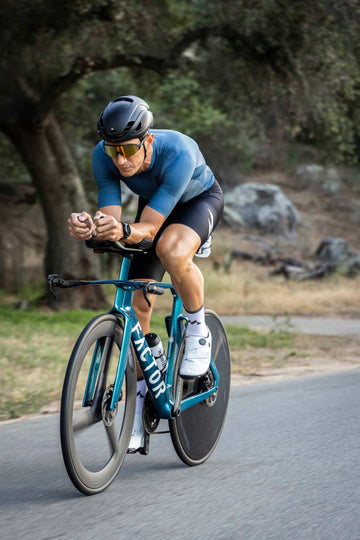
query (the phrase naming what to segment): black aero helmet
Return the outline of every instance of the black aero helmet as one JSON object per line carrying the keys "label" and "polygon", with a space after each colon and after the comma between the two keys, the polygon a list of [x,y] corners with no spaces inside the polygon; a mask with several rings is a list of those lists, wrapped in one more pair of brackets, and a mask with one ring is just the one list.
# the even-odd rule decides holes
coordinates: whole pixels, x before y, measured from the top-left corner
{"label": "black aero helmet", "polygon": [[139,97],[130,95],[119,97],[111,101],[100,115],[98,122],[98,132],[102,138],[108,142],[113,142],[113,143],[126,141],[135,138],[143,138],[152,126],[153,116],[147,103]]}

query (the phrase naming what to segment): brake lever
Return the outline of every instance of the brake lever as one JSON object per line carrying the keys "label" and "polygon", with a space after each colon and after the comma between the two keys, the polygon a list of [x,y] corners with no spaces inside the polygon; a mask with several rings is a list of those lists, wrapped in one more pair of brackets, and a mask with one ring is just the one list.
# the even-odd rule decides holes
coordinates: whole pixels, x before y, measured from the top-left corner
{"label": "brake lever", "polygon": [[157,286],[152,282],[150,282],[145,286],[143,288],[143,294],[146,301],[150,309],[151,305],[151,304],[147,296],[149,294],[163,295],[165,293],[165,289],[162,288]]}
{"label": "brake lever", "polygon": [[144,298],[147,303],[149,308],[151,308],[151,304],[149,300],[147,295],[148,291],[148,287],[144,287],[143,290],[143,294]]}
{"label": "brake lever", "polygon": [[53,286],[54,288],[54,282],[57,278],[58,280],[58,274],[52,274],[47,276],[47,285],[53,299],[56,300],[56,296]]}

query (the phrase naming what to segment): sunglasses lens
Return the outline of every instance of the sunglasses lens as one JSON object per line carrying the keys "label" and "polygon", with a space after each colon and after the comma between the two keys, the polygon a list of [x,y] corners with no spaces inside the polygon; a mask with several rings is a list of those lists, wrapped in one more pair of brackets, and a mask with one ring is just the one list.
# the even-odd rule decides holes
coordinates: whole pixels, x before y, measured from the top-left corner
{"label": "sunglasses lens", "polygon": [[130,157],[136,153],[140,150],[140,145],[134,144],[121,145],[117,146],[104,144],[104,148],[106,153],[112,158],[116,158],[117,154],[119,153],[123,156],[127,158]]}
{"label": "sunglasses lens", "polygon": [[112,158],[116,158],[117,152],[118,154],[117,148],[119,147],[107,145],[105,143],[104,148],[106,153]]}
{"label": "sunglasses lens", "polygon": [[139,145],[135,144],[126,144],[128,145],[124,145],[120,148],[122,149],[122,154],[127,158],[133,155],[138,152],[140,148]]}

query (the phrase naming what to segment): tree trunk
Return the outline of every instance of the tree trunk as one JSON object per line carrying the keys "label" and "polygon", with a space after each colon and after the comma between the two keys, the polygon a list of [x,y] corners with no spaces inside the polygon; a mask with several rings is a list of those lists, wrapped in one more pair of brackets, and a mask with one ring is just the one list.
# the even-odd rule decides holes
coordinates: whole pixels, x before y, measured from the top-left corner
{"label": "tree trunk", "polygon": [[[46,275],[54,273],[66,279],[98,279],[100,271],[99,257],[86,248],[84,243],[74,239],[69,235],[67,220],[72,212],[90,211],[86,195],[75,165],[56,119],[52,114],[42,126],[18,125],[16,131],[12,130],[8,134],[20,152],[31,175],[39,196],[44,213],[47,229],[47,244],[45,270]],[[57,289],[57,304],[75,308],[81,307],[100,308],[106,300],[103,290],[98,286],[87,286],[64,291]],[[24,240],[26,243],[26,231],[24,231]]]}

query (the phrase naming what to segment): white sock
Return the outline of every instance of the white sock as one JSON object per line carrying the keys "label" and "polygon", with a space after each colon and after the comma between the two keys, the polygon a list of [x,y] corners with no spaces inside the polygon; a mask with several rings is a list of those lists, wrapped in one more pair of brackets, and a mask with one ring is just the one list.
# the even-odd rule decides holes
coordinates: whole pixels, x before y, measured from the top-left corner
{"label": "white sock", "polygon": [[146,394],[146,383],[144,379],[142,379],[137,381],[137,389],[136,410],[136,414],[141,414],[142,412],[145,394]]}
{"label": "white sock", "polygon": [[186,311],[188,318],[188,323],[186,333],[186,335],[207,336],[208,332],[207,327],[205,321],[205,317],[204,306],[202,306],[199,311],[193,312]]}

